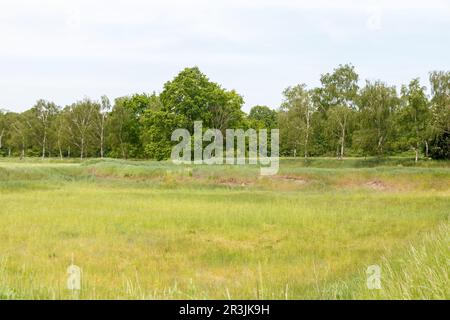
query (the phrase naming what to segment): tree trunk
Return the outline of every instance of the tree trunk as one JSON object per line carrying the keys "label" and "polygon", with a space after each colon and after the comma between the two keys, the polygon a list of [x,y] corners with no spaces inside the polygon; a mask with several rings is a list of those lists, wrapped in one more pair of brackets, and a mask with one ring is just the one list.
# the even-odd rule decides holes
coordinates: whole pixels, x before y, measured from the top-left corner
{"label": "tree trunk", "polygon": [[344,155],[345,138],[345,127],[344,125],[342,129],[341,144],[340,159],[343,159]]}
{"label": "tree trunk", "polygon": [[429,141],[425,140],[425,157],[428,158],[428,154],[429,150],[428,142]]}
{"label": "tree trunk", "polygon": [[308,157],[308,149],[309,139],[310,121],[310,115],[309,110],[308,108],[306,115],[306,127],[305,144],[305,159],[309,158]]}
{"label": "tree trunk", "polygon": [[84,138],[82,138],[81,141],[80,156],[81,160],[83,160],[84,143]]}
{"label": "tree trunk", "polygon": [[46,133],[44,133],[44,136],[42,146],[42,160],[46,159],[45,158],[45,153],[46,149],[45,151],[46,139]]}
{"label": "tree trunk", "polygon": [[61,142],[59,137],[58,135],[57,145],[58,143],[58,148],[59,152],[60,160],[63,160],[63,155],[61,146]]}
{"label": "tree trunk", "polygon": [[308,157],[308,151],[309,135],[309,130],[307,127],[307,130],[305,140],[305,152],[304,156],[306,160]]}
{"label": "tree trunk", "polygon": [[418,148],[415,148],[415,163],[417,163],[418,162],[419,152]]}
{"label": "tree trunk", "polygon": [[104,157],[103,137],[103,133],[102,132],[101,139],[101,143],[100,154],[102,160]]}
{"label": "tree trunk", "polygon": [[121,148],[122,156],[123,159],[126,159],[125,154],[125,152],[122,141],[120,144],[121,144]]}
{"label": "tree trunk", "polygon": [[378,149],[379,155],[382,155],[383,153],[383,145],[382,147],[383,140],[383,136],[379,136],[378,145]]}
{"label": "tree trunk", "polygon": [[100,151],[101,159],[105,158],[104,157],[104,129],[105,123],[104,125],[105,120],[105,116],[103,116],[102,119],[101,130],[101,134],[100,138],[101,142]]}
{"label": "tree trunk", "polygon": [[20,159],[22,160],[25,156],[25,142],[23,137],[22,140],[22,149]]}
{"label": "tree trunk", "polygon": [[4,129],[2,129],[0,136],[0,150],[2,147],[2,140],[4,133]]}

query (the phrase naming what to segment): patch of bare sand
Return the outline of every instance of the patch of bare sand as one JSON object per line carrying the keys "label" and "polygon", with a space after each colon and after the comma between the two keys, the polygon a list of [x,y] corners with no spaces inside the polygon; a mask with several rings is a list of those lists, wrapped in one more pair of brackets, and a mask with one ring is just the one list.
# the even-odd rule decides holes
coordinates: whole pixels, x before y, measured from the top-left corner
{"label": "patch of bare sand", "polygon": [[379,191],[383,191],[391,189],[393,189],[385,183],[379,180],[372,180],[370,181],[365,183],[364,186],[369,188],[373,190]]}
{"label": "patch of bare sand", "polygon": [[284,175],[286,176],[277,176],[276,179],[286,182],[289,182],[294,183],[299,185],[303,185],[308,183],[308,180],[302,177],[296,176]]}
{"label": "patch of bare sand", "polygon": [[253,185],[253,182],[249,180],[241,179],[233,177],[228,177],[226,178],[220,178],[216,180],[216,183],[219,185],[231,187],[242,187],[249,186]]}

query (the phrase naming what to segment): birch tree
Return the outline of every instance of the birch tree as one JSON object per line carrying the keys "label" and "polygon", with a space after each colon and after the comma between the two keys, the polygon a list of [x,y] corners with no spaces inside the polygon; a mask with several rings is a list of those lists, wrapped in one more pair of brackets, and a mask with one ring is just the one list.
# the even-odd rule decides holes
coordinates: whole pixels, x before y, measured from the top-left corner
{"label": "birch tree", "polygon": [[430,73],[431,95],[432,93],[431,104],[432,118],[431,125],[432,141],[430,147],[430,152],[432,157],[438,159],[450,159],[450,71],[434,71]]}
{"label": "birch tree", "polygon": [[26,123],[30,132],[37,142],[41,148],[41,156],[43,160],[46,154],[46,150],[48,143],[49,132],[52,122],[58,111],[58,107],[54,103],[46,101],[41,99],[31,108],[30,116],[26,118]]}
{"label": "birch tree", "polygon": [[399,101],[395,87],[390,87],[380,81],[372,82],[367,81],[365,86],[361,91],[359,99],[360,117],[359,130],[356,135],[362,149],[370,153],[374,152],[380,156],[384,154],[389,144],[389,140],[392,136],[394,123],[394,115],[399,105]]}
{"label": "birch tree", "polygon": [[93,124],[94,119],[95,121],[95,112],[99,110],[99,105],[95,103],[88,99],[84,99],[68,107],[66,111],[67,119],[67,128],[69,132],[71,138],[71,142],[79,149],[81,161],[86,155],[86,151],[89,143],[92,138]]}
{"label": "birch tree", "polygon": [[9,137],[9,142],[10,146],[16,147],[20,152],[20,159],[23,159],[25,157],[26,143],[28,132],[27,127],[25,123],[24,114],[19,114],[11,113],[10,116],[11,131]]}
{"label": "birch tree", "polygon": [[445,133],[450,133],[450,71],[445,72],[443,71],[435,71],[430,73],[430,79],[432,97],[431,101],[432,105],[434,119],[434,125],[437,131]]}
{"label": "birch tree", "polygon": [[356,101],[359,88],[358,83],[359,77],[352,65],[351,64],[341,65],[332,72],[322,75],[320,79],[322,86],[318,91],[320,100],[320,106],[326,117],[326,124],[327,128],[331,133],[331,139],[336,140],[339,147],[336,155],[341,159],[344,157],[346,136],[349,132],[350,117],[352,112],[356,110]]}
{"label": "birch tree", "polygon": [[401,131],[398,137],[399,143],[407,145],[415,152],[415,162],[418,162],[419,152],[422,146],[427,144],[427,128],[429,124],[430,112],[428,105],[428,100],[426,94],[426,88],[420,85],[419,79],[413,79],[408,86],[402,86],[401,93],[401,108],[399,111],[399,117],[398,126],[401,130]]}
{"label": "birch tree", "polygon": [[343,159],[345,152],[346,135],[348,131],[351,118],[353,111],[350,107],[344,106],[339,105],[337,106],[332,106],[328,111],[328,119],[327,123],[329,129],[336,138],[337,138],[339,146],[339,150],[337,153],[338,159]]}
{"label": "birch tree", "polygon": [[58,149],[58,155],[61,160],[63,159],[63,147],[67,144],[68,136],[67,121],[67,117],[64,111],[61,111],[56,115],[54,120],[52,122],[51,131],[53,139],[55,144]]}
{"label": "birch tree", "polygon": [[110,101],[107,96],[102,96],[101,98],[101,102],[99,110],[96,113],[96,128],[96,132],[98,136],[100,143],[100,156],[103,160],[104,157],[105,143],[105,131],[107,118],[109,113],[111,109],[111,105]]}
{"label": "birch tree", "polygon": [[280,118],[285,122],[280,127],[282,137],[287,143],[291,143],[295,151],[297,147],[301,147],[305,158],[308,158],[309,154],[310,137],[312,130],[312,117],[315,110],[314,105],[312,101],[310,92],[306,89],[306,85],[301,84],[293,87],[289,87],[283,91],[284,98],[280,110],[285,115]]}

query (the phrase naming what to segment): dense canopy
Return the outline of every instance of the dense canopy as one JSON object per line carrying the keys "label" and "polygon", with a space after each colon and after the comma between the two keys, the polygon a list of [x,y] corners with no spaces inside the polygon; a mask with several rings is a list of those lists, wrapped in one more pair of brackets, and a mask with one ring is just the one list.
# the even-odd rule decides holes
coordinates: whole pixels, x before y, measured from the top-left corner
{"label": "dense canopy", "polygon": [[305,84],[295,84],[285,89],[279,106],[254,106],[247,115],[242,109],[244,98],[234,90],[228,90],[211,80],[196,67],[183,69],[174,79],[165,83],[161,93],[145,93],[116,98],[112,103],[105,95],[98,101],[86,98],[66,107],[61,107],[50,101],[39,100],[24,113],[13,113],[0,108],[0,156],[88,157],[144,158],[162,160],[168,158],[173,143],[170,139],[172,131],[178,128],[185,128],[192,132],[194,120],[203,120],[203,128],[216,128],[222,131],[229,128],[280,129],[280,149],[283,156],[333,156],[337,157],[374,155],[381,156],[410,152],[415,154],[416,160],[421,156],[442,159],[450,159],[450,71],[430,71],[429,80],[430,95],[419,79],[412,79],[410,83],[402,86],[400,90],[381,81],[366,81],[363,86],[353,65],[345,64],[320,77],[321,87],[308,89]]}

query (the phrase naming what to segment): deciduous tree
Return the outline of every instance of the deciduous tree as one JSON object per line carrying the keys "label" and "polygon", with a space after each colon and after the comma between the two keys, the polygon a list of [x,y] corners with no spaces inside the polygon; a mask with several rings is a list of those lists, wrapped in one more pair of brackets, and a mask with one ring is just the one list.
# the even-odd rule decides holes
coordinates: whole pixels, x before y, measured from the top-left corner
{"label": "deciduous tree", "polygon": [[392,137],[394,121],[393,116],[397,109],[399,102],[395,87],[390,87],[380,81],[372,82],[367,81],[365,86],[361,91],[359,101],[360,116],[359,129],[356,134],[356,141],[365,153],[373,154],[374,153],[380,156],[385,154],[386,150],[389,145],[390,139]]}
{"label": "deciduous tree", "polygon": [[315,108],[311,98],[311,93],[306,89],[306,85],[301,84],[293,87],[289,87],[283,91],[284,100],[280,108],[280,116],[279,120],[280,124],[280,132],[281,140],[289,146],[296,154],[296,150],[302,149],[305,158],[309,157],[309,151],[310,137],[312,130],[312,118]]}
{"label": "deciduous tree", "polygon": [[401,93],[401,100],[400,109],[398,113],[398,119],[397,126],[400,131],[397,137],[399,144],[407,145],[415,151],[415,162],[417,162],[419,157],[419,151],[423,145],[427,145],[427,127],[429,126],[430,112],[428,104],[428,100],[426,94],[426,88],[420,85],[419,79],[417,78],[411,81],[408,86],[402,86]]}

